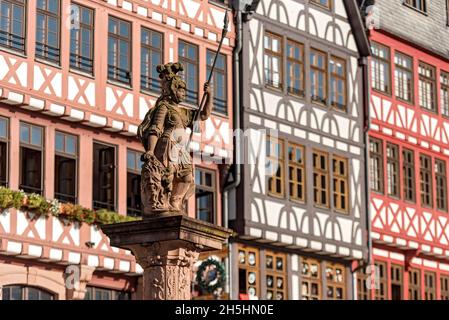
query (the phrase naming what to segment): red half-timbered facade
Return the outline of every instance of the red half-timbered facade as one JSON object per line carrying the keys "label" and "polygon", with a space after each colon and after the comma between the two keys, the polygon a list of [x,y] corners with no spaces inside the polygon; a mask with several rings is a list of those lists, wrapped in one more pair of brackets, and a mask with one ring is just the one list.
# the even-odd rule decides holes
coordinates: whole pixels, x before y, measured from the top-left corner
{"label": "red half-timbered facade", "polygon": [[[198,105],[211,60],[220,40],[226,6],[222,1],[192,0],[47,0],[43,1],[1,0],[0,5],[7,16],[1,16],[3,26],[0,31],[0,88],[1,164],[0,184],[12,189],[38,193],[48,199],[72,202],[87,208],[106,209],[124,215],[140,215],[139,155],[143,150],[136,136],[138,125],[159,96],[158,78],[153,75],[156,64],[187,60],[189,67],[185,72],[189,101],[186,108],[194,108]],[[140,268],[130,253],[109,246],[109,240],[96,227],[85,224],[67,224],[54,217],[32,220],[30,216],[18,210],[12,209],[0,213],[0,285],[3,289],[3,298],[38,296],[55,299],[84,298],[84,292],[75,294],[66,290],[63,275],[68,265],[80,266],[82,277],[87,284],[86,299],[139,298]],[[189,215],[221,225],[221,184],[225,166],[216,163],[232,161],[232,51],[236,39],[232,18],[213,77],[214,107],[211,118],[201,124],[201,134],[195,133],[191,149],[210,161],[196,164],[197,195],[188,202]]]}
{"label": "red half-timbered facade", "polygon": [[[367,281],[359,274],[357,290],[359,299],[427,300],[448,299],[449,259],[449,224],[447,178],[449,159],[449,140],[448,87],[449,57],[433,52],[430,47],[424,48],[420,40],[420,34],[410,34],[407,39],[395,30],[406,28],[395,24],[392,17],[383,17],[382,13],[392,6],[414,21],[414,15],[421,15],[400,4],[381,1],[376,4],[380,13],[381,26],[369,31],[372,51],[371,64],[370,130],[368,146],[371,161],[367,164],[370,176],[370,203],[372,254],[374,267],[368,270],[374,281]],[[430,15],[435,7],[429,7]],[[446,22],[441,20],[441,26]]]}

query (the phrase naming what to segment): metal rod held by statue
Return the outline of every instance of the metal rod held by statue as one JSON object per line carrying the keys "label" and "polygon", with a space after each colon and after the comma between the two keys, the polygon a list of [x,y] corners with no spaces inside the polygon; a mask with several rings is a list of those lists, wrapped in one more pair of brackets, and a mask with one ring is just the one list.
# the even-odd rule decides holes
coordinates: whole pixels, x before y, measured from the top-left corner
{"label": "metal rod held by statue", "polygon": [[[224,17],[224,25],[223,27],[221,39],[217,50],[215,54],[214,60],[207,79],[207,83],[211,83],[210,82],[212,78],[214,69],[225,37],[227,33],[229,21],[228,13],[228,9],[226,9]],[[200,104],[194,115],[193,121],[193,125],[188,142],[187,146],[187,150],[189,150],[191,141],[192,141],[194,130],[195,132],[195,127],[197,124],[199,115],[204,107],[205,99],[206,95],[204,93],[203,95]]]}

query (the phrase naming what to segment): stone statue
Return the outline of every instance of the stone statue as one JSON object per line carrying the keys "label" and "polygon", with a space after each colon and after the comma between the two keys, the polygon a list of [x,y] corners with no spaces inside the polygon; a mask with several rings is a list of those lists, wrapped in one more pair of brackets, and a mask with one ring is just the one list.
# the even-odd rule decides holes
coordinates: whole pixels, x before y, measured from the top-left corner
{"label": "stone statue", "polygon": [[[161,82],[162,92],[154,107],[148,111],[138,129],[138,136],[146,151],[142,156],[143,165],[142,170],[141,193],[144,212],[144,216],[149,216],[164,212],[179,213],[185,213],[184,206],[185,202],[194,192],[194,182],[192,158],[188,149],[189,141],[189,135],[187,128],[193,129],[196,111],[178,105],[186,99],[186,83],[178,73],[184,70],[181,63],[169,63],[164,65],[158,65],[157,69]],[[213,100],[208,81],[204,84],[205,106],[200,111],[199,118],[202,122],[209,118]]]}

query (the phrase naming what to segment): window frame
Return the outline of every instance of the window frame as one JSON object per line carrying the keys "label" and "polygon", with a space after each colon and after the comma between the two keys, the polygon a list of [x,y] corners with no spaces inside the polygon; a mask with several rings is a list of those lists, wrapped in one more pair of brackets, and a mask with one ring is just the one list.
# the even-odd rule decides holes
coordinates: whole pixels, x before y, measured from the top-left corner
{"label": "window frame", "polygon": [[[224,54],[219,53],[217,60],[221,58],[224,60],[224,69],[220,69],[216,63],[213,74],[211,80],[213,84],[212,88],[213,90],[213,104],[212,111],[217,114],[227,117],[229,113],[228,110],[228,90],[227,61],[228,56]],[[218,101],[222,99],[217,98],[217,92],[218,88],[216,79],[216,74],[221,74],[224,78],[224,84],[223,88],[224,96],[223,106],[218,107],[217,109]],[[207,64],[206,68],[207,70],[207,74],[209,74],[212,67],[212,65],[209,65],[209,59],[207,59]],[[215,55],[214,51],[210,49],[206,49],[206,59],[209,54]]]}
{"label": "window frame", "polygon": [[[248,291],[250,287],[255,288],[255,297],[261,297],[261,289],[262,291],[261,283],[260,270],[262,269],[260,265],[260,253],[259,249],[243,245],[239,245],[237,249],[237,257],[238,261],[237,266],[239,276],[238,283],[239,283],[238,290],[240,295],[240,286],[241,282],[240,275],[240,270],[244,270],[246,274],[246,278],[245,287],[246,287],[245,294],[249,295]],[[250,273],[254,273],[255,277],[255,284],[250,284],[248,281]],[[251,265],[248,258],[250,253],[254,253],[255,264]],[[243,263],[241,262],[240,255],[241,252],[243,252],[245,256],[245,262]]]}
{"label": "window frame", "polygon": [[[291,95],[303,98],[305,97],[306,85],[306,77],[305,72],[306,74],[305,63],[305,45],[302,43],[287,37],[286,58],[287,62],[286,67],[286,77],[287,75],[286,83],[287,93]],[[290,65],[292,66],[299,65],[301,71],[299,80],[301,85],[299,89],[290,86],[290,82],[289,79],[293,79],[293,83],[298,79],[290,74],[292,73],[289,67]],[[294,57],[290,55],[289,45],[290,43],[290,47],[298,47],[301,51],[301,59],[299,60]]]}
{"label": "window frame", "polygon": [[[9,176],[10,158],[9,160],[10,152],[10,123],[9,118],[4,117],[0,115],[0,121],[5,121],[6,131],[6,137],[0,136],[0,143],[4,143],[5,145],[5,176],[5,180],[4,181],[0,180],[0,186],[3,185],[6,187],[9,187]],[[1,166],[0,169],[1,171]]]}
{"label": "window frame", "polygon": [[[437,298],[437,290],[436,285],[437,287],[437,276],[435,272],[425,271],[424,272],[424,300],[436,300]],[[428,285],[432,283],[432,286]]]}
{"label": "window frame", "polygon": [[[402,158],[403,164],[402,166],[403,170],[402,175],[403,173],[403,199],[412,203],[416,203],[416,189],[415,158],[415,154],[414,150],[406,148],[402,148]],[[406,154],[411,155],[411,162],[406,161],[408,157]],[[408,186],[408,181],[406,180],[410,180],[412,188],[410,189]],[[412,192],[412,198],[408,197],[408,192]],[[410,177],[407,172],[407,171],[411,172]]]}
{"label": "window frame", "polygon": [[[379,56],[374,54],[374,50],[371,49],[372,52],[371,61],[370,65],[371,71],[370,88],[374,91],[378,93],[386,95],[392,97],[392,91],[391,58],[391,48],[375,41],[371,41],[371,48],[375,46],[379,49],[386,49],[386,54],[387,52],[388,59]],[[373,65],[376,61],[380,66],[380,63],[385,63],[387,67],[387,72],[386,74],[388,78],[388,89],[389,90],[385,91],[373,85],[373,81],[375,85],[377,85],[376,80],[373,76],[373,72],[376,76],[379,73],[373,69]],[[381,86],[381,82],[379,77],[378,82],[379,87]],[[379,75],[380,77],[380,72]]]}
{"label": "window frame", "polygon": [[[318,167],[313,164],[313,187],[314,193],[318,191],[317,199],[319,199],[319,201],[315,199],[315,194],[314,197],[314,206],[317,207],[329,209],[330,207],[330,202],[329,198],[330,194],[330,176],[329,157],[329,153],[319,150],[313,148],[312,157],[312,164],[316,155],[321,159],[322,155],[325,158],[326,168]],[[321,177],[325,176],[327,186],[323,187],[321,183],[322,178],[319,179],[320,182],[319,185],[315,185],[315,173]],[[325,200],[326,201],[323,205],[322,192],[326,193]]]}
{"label": "window frame", "polygon": [[[420,183],[421,205],[422,207],[433,208],[434,203],[433,196],[433,177],[432,168],[433,164],[432,161],[432,157],[422,153],[419,154],[420,164],[420,180],[419,178]],[[428,185],[428,187],[430,191],[428,195],[424,195],[428,193],[426,193],[423,188],[424,188],[424,184]],[[423,159],[427,159],[428,164],[429,162],[429,167],[423,167]],[[428,181],[423,181],[423,177],[425,173],[429,177]],[[424,201],[424,197],[428,197],[430,201],[430,203],[428,203]]]}
{"label": "window frame", "polygon": [[[265,30],[263,37],[263,59],[264,66],[263,70],[264,82],[264,86],[276,90],[283,90],[284,86],[284,41],[284,37],[270,31]],[[272,79],[274,74],[272,65],[273,57],[279,59],[279,82],[277,87]],[[265,47],[265,37],[269,37],[271,42],[273,38],[278,40],[279,44],[280,52],[273,51],[271,48],[269,49]],[[267,57],[271,58],[270,68],[265,68],[265,64],[269,62],[266,62]],[[271,79],[271,83],[268,78],[266,72],[268,70]]]}
{"label": "window frame", "polygon": [[[59,156],[72,159],[75,160],[75,186],[74,191],[75,189],[74,201],[68,201],[71,203],[76,203],[78,202],[79,190],[79,149],[80,151],[79,140],[80,142],[79,136],[62,131],[58,130],[55,130],[55,140],[58,133],[64,135],[64,146],[66,142],[66,136],[71,136],[75,138],[76,142],[76,146],[75,155],[59,151],[56,148],[56,144],[55,142],[54,157]],[[56,173],[55,171],[54,180],[55,178],[54,189],[54,193],[56,199]],[[56,172],[56,160],[55,163],[54,169]],[[64,201],[59,199],[57,199],[62,202]],[[65,195],[60,194],[63,196]]]}
{"label": "window frame", "polygon": [[[343,264],[337,263],[326,262],[325,268],[326,286],[326,300],[346,300],[346,290],[347,272],[346,268]],[[342,272],[342,281],[335,280],[336,276],[338,276],[336,270],[341,268]],[[332,271],[334,277],[333,281],[328,278],[328,270],[332,270]],[[340,298],[337,298],[337,289],[341,289],[342,294]],[[333,288],[333,296],[331,297],[329,296],[329,292],[328,290],[330,287]]]}
{"label": "window frame", "polygon": [[[310,98],[313,103],[320,105],[327,106],[329,98],[329,85],[328,81],[329,71],[329,65],[328,67],[329,61],[328,54],[321,50],[311,47],[310,46],[309,57],[309,74]],[[318,75],[314,84],[312,81],[312,75],[311,77],[312,72],[319,74],[323,74],[323,78],[324,80],[323,85],[323,89],[324,97],[322,98],[314,94],[312,87],[315,86],[315,90],[318,95],[320,85],[319,87]],[[320,56],[324,59],[324,67],[319,67],[311,58],[312,53],[315,53],[317,57]]]}
{"label": "window frame", "polygon": [[[287,255],[283,253],[276,253],[272,251],[265,251],[265,278],[266,290],[265,297],[267,300],[288,300],[288,285],[287,264]],[[277,262],[278,258],[282,260],[282,270],[277,269]],[[273,285],[271,290],[268,284],[268,277],[273,277]],[[272,257],[272,263],[273,267],[271,268],[268,267],[268,256]],[[281,278],[283,287],[278,289],[277,285],[277,281]],[[269,291],[273,291],[272,292],[272,297],[271,299],[267,296]],[[278,293],[282,294],[282,299],[277,299],[277,295]]]}
{"label": "window frame", "polygon": [[[447,168],[446,161],[435,157],[434,162],[434,166],[436,194],[436,209],[444,212],[448,212],[448,207],[447,190],[448,192],[447,183]],[[445,172],[440,172],[439,169],[441,169]],[[441,186],[439,182],[443,182]],[[440,206],[441,202],[444,205]]]}
{"label": "window frame", "polygon": [[[199,73],[199,65],[200,61],[199,52],[199,46],[193,43],[186,41],[183,39],[178,39],[178,61],[182,64],[184,68],[184,72],[181,72],[181,76],[186,83],[186,98],[185,103],[190,104],[197,105],[199,100],[199,78],[200,80]],[[187,68],[186,63],[193,64],[195,71],[195,90],[190,88],[189,87],[189,82],[186,76]],[[180,50],[181,46],[180,45],[182,42],[186,47],[190,47],[194,48],[195,52],[196,60],[181,55]],[[190,94],[193,98],[188,98]]]}
{"label": "window frame", "polygon": [[[390,274],[391,274],[390,278],[391,284],[390,283],[391,289],[391,300],[396,300],[393,296],[393,285],[396,285],[400,287],[400,293],[401,299],[398,300],[403,300],[404,296],[404,270],[402,266],[397,264],[392,263],[390,266]],[[396,276],[398,275],[399,277]]]}
{"label": "window frame", "polygon": [[[438,114],[437,88],[437,68],[434,66],[419,60],[418,71],[418,104],[420,108],[429,112],[436,114]],[[424,98],[422,94],[423,93],[421,88],[423,83],[432,85],[431,96],[431,108],[429,109],[428,107],[421,104]],[[433,74],[433,78],[426,75],[421,74],[421,69],[425,69],[427,71],[431,71]]]}
{"label": "window frame", "polygon": [[[414,61],[413,57],[396,50],[394,52],[394,69],[395,67],[394,78],[395,98],[403,102],[413,105],[414,103],[414,77],[415,79],[414,70]],[[398,77],[396,73],[397,70],[399,70],[403,73],[410,73],[410,82],[411,80],[409,91],[409,100],[405,99],[398,94],[399,81]],[[404,60],[409,59],[410,63],[410,68],[404,67],[406,66],[401,65],[396,62],[397,56],[400,56]],[[401,80],[404,80],[404,77],[402,75]],[[403,89],[402,93],[406,92]]]}
{"label": "window frame", "polygon": [[[108,30],[107,34],[108,38],[107,63],[107,81],[117,82],[123,85],[127,86],[132,87],[132,72],[133,64],[132,53],[133,47],[132,26],[133,26],[132,22],[128,20],[122,19],[113,15],[108,15]],[[115,54],[114,65],[109,65],[109,42],[111,38],[117,43],[120,44],[122,40],[128,43],[128,59],[129,70],[124,69],[120,67],[120,62],[119,62],[121,54],[120,48],[121,46],[117,44],[117,51]],[[112,20],[116,20],[118,28],[120,30],[120,24],[124,23],[128,24],[129,28],[129,36],[127,37],[121,35],[120,32],[118,34],[110,32],[109,27]],[[121,80],[120,72],[122,72],[126,75],[122,77],[129,80],[127,81]],[[111,74],[111,69],[113,69],[113,77]]]}
{"label": "window frame", "polygon": [[[21,35],[14,34],[12,28],[13,23],[11,23],[11,20],[14,20],[12,15],[8,16],[9,21],[8,31],[1,31],[0,35],[1,34],[7,34],[7,42],[13,42],[15,37],[24,42],[20,44],[21,49],[15,48],[12,44],[6,45],[0,45],[0,47],[5,49],[14,51],[24,55],[26,55],[27,49],[26,33],[27,27],[27,14],[28,2],[24,0],[3,0],[0,2],[6,2],[10,3],[12,7],[15,6],[21,7],[23,8],[22,12],[23,16]],[[13,10],[10,11],[13,12]]]}
{"label": "window frame", "polygon": [[[297,201],[301,203],[306,203],[307,185],[306,163],[307,159],[306,150],[305,146],[291,142],[288,142],[287,146],[288,158],[288,169],[287,171],[289,187],[289,199],[293,201]],[[297,162],[291,159],[290,147],[294,149],[294,151],[300,150],[302,156],[301,163],[297,163]],[[300,198],[297,193],[297,189],[300,185],[302,189],[302,195]],[[301,182],[298,181],[297,170],[301,170]],[[293,179],[290,175],[290,170],[294,171]],[[292,196],[292,184],[294,185],[293,189],[294,193]]]}
{"label": "window frame", "polygon": [[445,274],[440,274],[440,300],[449,300],[449,275]]}
{"label": "window frame", "polygon": [[330,11],[331,9],[332,11],[332,0],[325,0],[326,2],[326,4],[321,3],[321,1],[319,0],[310,0],[310,3],[312,3],[318,6],[319,7],[323,8]]}
{"label": "window frame", "polygon": [[[386,172],[387,180],[386,182],[387,186],[386,191],[388,196],[394,198],[399,199],[401,195],[400,192],[401,188],[400,177],[400,150],[399,145],[386,141]],[[390,164],[396,169],[392,172],[390,177]],[[390,191],[390,183],[395,184],[391,186],[395,191]],[[395,155],[388,154],[390,149]],[[393,182],[396,181],[396,183]]]}
{"label": "window frame", "polygon": [[[420,13],[427,15],[427,1],[425,0],[404,0],[403,3],[405,6],[410,8]],[[420,5],[423,9],[418,8],[417,4],[421,4]]]}
{"label": "window frame", "polygon": [[[408,300],[421,300],[421,293],[422,283],[421,274],[421,270],[417,268],[410,268],[408,272],[409,272],[409,293]],[[416,284],[413,280],[414,275],[418,276],[417,277],[417,281]],[[416,299],[412,298],[412,293],[416,293]]]}
{"label": "window frame", "polygon": [[[37,301],[52,300],[56,300],[56,294],[43,288],[39,287],[20,284],[12,284],[10,285],[6,285],[0,288],[1,291],[8,289],[16,288],[20,288],[21,292],[21,299],[19,300],[6,299],[2,298],[3,301]],[[40,298],[42,293],[46,294],[51,298],[49,299],[28,299],[30,289],[38,290],[37,291],[38,295]],[[1,297],[2,296],[4,294],[0,293]],[[10,298],[11,296],[11,291],[10,293]]]}
{"label": "window frame", "polygon": [[[440,105],[441,115],[444,117],[449,118],[449,72],[443,71],[445,70],[440,70]],[[448,1],[448,6],[449,4],[449,0]],[[449,11],[448,14],[449,16]]]}
{"label": "window frame", "polygon": [[[106,147],[114,148],[114,162],[113,166],[114,178],[113,185],[114,183],[113,190],[114,200],[111,208],[105,207],[107,208],[102,208],[95,204],[96,202],[102,204],[109,205],[105,202],[95,201],[95,187],[93,187],[92,198],[92,208],[95,210],[106,209],[114,212],[117,208],[118,199],[117,195],[118,191],[118,184],[117,186],[118,178],[118,146],[116,145],[106,143],[99,140],[93,140],[92,145],[92,151],[93,160],[92,158],[93,165],[95,160],[95,145],[100,145]],[[92,165],[94,172],[96,168]],[[94,185],[96,181],[94,177]]]}
{"label": "window frame", "polygon": [[[195,218],[204,221],[206,220],[199,219],[198,215],[198,211],[196,193],[198,189],[200,189],[206,192],[211,192],[213,197],[212,201],[214,206],[210,212],[212,221],[206,221],[216,225],[218,219],[217,204],[218,193],[217,186],[218,185],[217,180],[217,175],[215,171],[203,167],[195,166]],[[211,174],[211,178],[212,186],[209,186],[205,184],[196,184],[196,179],[197,169],[201,176],[200,180],[206,181],[205,176],[207,174]]]}
{"label": "window frame", "polygon": [[[40,190],[33,191],[33,193],[39,192],[38,194],[43,195],[45,191],[44,176],[45,178],[45,144],[46,128],[42,126],[35,125],[25,121],[20,121],[19,124],[19,188],[25,191],[24,187],[31,190],[29,186],[25,186],[22,182],[23,177],[22,172],[23,168],[22,157],[22,152],[23,148],[25,148],[41,152],[41,165],[40,172],[41,170],[40,186]],[[40,147],[37,146],[30,143],[26,143],[21,141],[21,136],[20,132],[22,123],[30,128],[29,135],[29,141],[31,141],[32,132],[31,128],[34,127],[41,129],[41,143]]]}
{"label": "window frame", "polygon": [[[72,39],[71,29],[70,32],[70,45],[69,64],[69,68],[78,72],[84,72],[90,75],[94,76],[95,52],[95,16],[96,12],[95,9],[78,3],[76,1],[72,1],[71,4],[79,7],[80,18],[83,10],[90,11],[92,19],[91,26],[81,21],[81,17],[77,22],[80,26],[77,39],[78,49],[76,53],[72,53],[72,45],[71,47]],[[82,32],[81,33],[82,28],[89,30],[91,35],[90,48],[90,58],[81,55],[83,39]],[[77,64],[81,65],[83,60],[87,60],[91,65],[88,67],[90,71],[83,68],[77,66]],[[72,64],[72,58],[75,59],[75,65]]]}
{"label": "window frame", "polygon": [[[139,153],[141,156],[143,152],[128,148],[126,149],[127,155],[127,163],[126,167],[127,179],[127,200],[128,200],[129,174],[138,175],[141,179],[141,171],[137,170],[139,169],[135,167],[134,168],[130,168],[128,160],[129,153],[133,153],[134,159],[135,161],[139,161],[140,155],[139,157]],[[141,199],[140,200],[140,210],[137,208],[132,208],[128,205],[128,201],[126,210],[127,212],[127,216],[133,216],[135,217],[142,216],[143,212],[143,205]],[[139,191],[139,195],[140,197],[140,193]]]}
{"label": "window frame", "polygon": [[[300,272],[301,286],[300,290],[302,300],[321,300],[323,296],[322,273],[322,262],[316,259],[310,258],[301,257]],[[310,265],[315,264],[318,266],[317,273],[317,277],[313,277],[311,271]],[[311,289],[313,284],[317,285],[318,290],[318,294],[313,294]],[[303,291],[303,287],[304,283],[308,285],[309,294],[305,295]],[[309,267],[309,271],[306,273],[304,273],[304,266],[305,262]]]}
{"label": "window frame", "polygon": [[[285,179],[286,175],[284,165],[285,167],[285,141],[280,138],[274,138],[270,136],[266,136],[266,143],[270,142],[270,154],[266,154],[267,160],[277,164],[278,168],[280,168],[280,177],[277,177],[275,172],[271,175],[266,177],[267,193],[270,196],[278,198],[285,198],[285,192],[286,194],[285,185]],[[280,157],[276,159],[276,147],[278,143],[280,147]],[[278,193],[275,187],[278,180],[280,181],[281,191]],[[272,154],[274,150],[274,157]]]}
{"label": "window frame", "polygon": [[[330,102],[333,109],[343,112],[347,112],[348,97],[347,88],[347,63],[345,59],[338,57],[332,54],[329,59],[329,66],[330,86],[329,84],[330,90]],[[344,85],[343,88],[342,94],[338,93],[338,84],[337,86],[337,90],[333,92],[333,78],[337,81],[342,81]],[[340,62],[343,66],[342,65],[343,71],[343,75],[339,75],[336,71],[332,71],[332,61],[336,66],[336,62]],[[339,97],[341,95],[344,97],[344,104],[342,105],[339,104],[338,101],[334,101],[334,99]]]}
{"label": "window frame", "polygon": [[[369,137],[369,155],[370,161],[369,165],[370,179],[370,190],[380,194],[384,194],[385,189],[384,172],[384,150],[383,148],[384,144],[383,140],[375,137]],[[378,169],[377,167],[379,189],[374,189],[372,184],[373,182],[373,159],[378,160]],[[377,144],[379,152],[372,151],[371,144],[373,143]]]}
{"label": "window frame", "polygon": [[[140,35],[140,47],[141,57],[140,66],[141,70],[140,81],[140,86],[141,90],[151,92],[159,92],[161,89],[161,81],[159,78],[155,79],[151,76],[153,62],[152,59],[150,60],[151,66],[148,67],[149,75],[145,75],[142,70],[143,59],[142,58],[143,54],[143,50],[147,50],[151,58],[153,52],[159,52],[161,59],[161,63],[164,63],[164,49],[165,41],[164,36],[165,34],[154,29],[143,26],[141,26]],[[157,33],[161,38],[161,46],[158,48],[152,44],[143,43],[142,38],[143,32],[148,32],[152,38],[153,33]],[[150,79],[145,86],[144,79]]]}
{"label": "window frame", "polygon": [[[57,64],[59,67],[61,63],[61,38],[62,30],[61,25],[62,21],[62,0],[57,0],[58,6],[58,13],[56,14],[45,9],[38,8],[36,1],[36,21],[38,13],[45,16],[45,43],[41,43],[37,42],[37,35],[38,29],[36,26],[35,49],[35,57],[38,61],[42,61]],[[49,50],[48,39],[48,21],[49,17],[56,18],[57,22],[57,43],[58,47],[51,49],[56,51],[58,55],[58,59],[53,59],[48,57]],[[38,50],[37,48],[40,44],[46,51],[47,56],[38,54]],[[46,2],[47,6],[48,9],[48,1]]]}
{"label": "window frame", "polygon": [[[348,159],[337,155],[332,155],[332,178],[333,182],[332,184],[333,202],[333,207],[337,212],[345,214],[350,214],[349,205],[349,199],[350,195],[349,188],[350,188],[349,183],[349,170]],[[341,163],[343,163],[344,169],[344,173],[340,172],[339,170]],[[340,190],[341,182],[344,182],[345,190]],[[342,203],[341,199],[342,195],[344,198],[344,204],[345,208],[342,207]],[[340,200],[336,201],[335,200],[336,195]],[[335,162],[339,163],[340,165],[335,166]],[[335,188],[336,181],[339,187]]]}

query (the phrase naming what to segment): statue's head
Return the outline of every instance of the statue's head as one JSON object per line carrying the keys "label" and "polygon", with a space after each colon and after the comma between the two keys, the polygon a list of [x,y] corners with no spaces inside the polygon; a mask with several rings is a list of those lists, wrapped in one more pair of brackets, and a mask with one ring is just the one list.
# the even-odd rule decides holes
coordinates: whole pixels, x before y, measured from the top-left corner
{"label": "statue's head", "polygon": [[180,103],[184,101],[186,97],[186,84],[184,80],[177,73],[184,70],[181,63],[168,63],[164,65],[158,65],[157,68],[158,73],[161,80],[162,94],[164,97],[168,97],[176,103]]}

